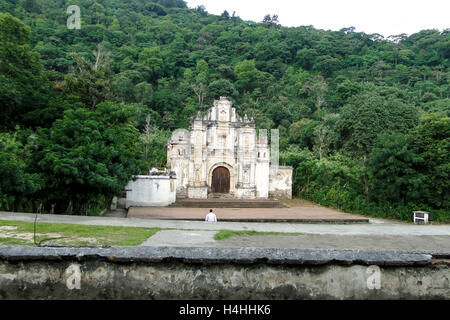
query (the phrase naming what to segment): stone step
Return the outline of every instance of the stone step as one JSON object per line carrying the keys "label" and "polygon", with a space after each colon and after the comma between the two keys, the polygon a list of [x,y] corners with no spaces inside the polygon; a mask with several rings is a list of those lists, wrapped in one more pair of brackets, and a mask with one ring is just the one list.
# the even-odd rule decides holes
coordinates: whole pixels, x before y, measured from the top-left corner
{"label": "stone step", "polygon": [[127,217],[127,211],[126,209],[118,208],[114,210],[109,210],[103,213],[102,216],[105,217],[116,217],[123,218]]}
{"label": "stone step", "polygon": [[181,199],[169,206],[172,207],[201,208],[283,208],[287,207],[278,201],[272,200],[247,200],[225,199],[210,199],[206,200],[186,199]]}
{"label": "stone step", "polygon": [[235,199],[234,199],[233,195],[232,195],[228,193],[209,193],[208,196],[209,199],[213,198],[214,199],[226,199],[237,200]]}

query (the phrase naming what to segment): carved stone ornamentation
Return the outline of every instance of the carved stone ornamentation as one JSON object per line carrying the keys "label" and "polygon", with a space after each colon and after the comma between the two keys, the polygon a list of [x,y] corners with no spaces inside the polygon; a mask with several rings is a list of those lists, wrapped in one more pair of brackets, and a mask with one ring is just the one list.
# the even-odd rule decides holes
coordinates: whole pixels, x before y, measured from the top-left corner
{"label": "carved stone ornamentation", "polygon": [[[281,179],[273,174],[270,164],[270,150],[266,131],[260,131],[258,136],[254,119],[247,116],[242,117],[238,115],[230,100],[225,97],[220,97],[204,115],[199,112],[195,118],[191,120],[189,130],[185,130],[184,134],[176,133],[169,142],[167,151],[168,165],[177,175],[176,188],[178,197],[199,198],[207,198],[208,194],[227,193],[228,197],[244,199],[266,198],[270,196],[271,185],[270,177],[274,176],[277,181],[277,189],[281,184],[285,197],[289,198],[290,194],[292,177]],[[283,169],[281,175],[292,175],[292,170]],[[281,193],[276,189],[277,197]],[[284,181],[290,185],[282,185]]]}

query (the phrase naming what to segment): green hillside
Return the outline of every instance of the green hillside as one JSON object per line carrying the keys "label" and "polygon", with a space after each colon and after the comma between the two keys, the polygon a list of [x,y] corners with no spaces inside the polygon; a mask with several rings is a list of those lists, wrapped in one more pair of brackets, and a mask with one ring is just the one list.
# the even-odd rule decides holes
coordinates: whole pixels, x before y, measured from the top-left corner
{"label": "green hillside", "polygon": [[[294,166],[294,194],[332,207],[384,217],[409,220],[413,209],[430,210],[432,219],[441,221],[450,220],[449,198],[450,94],[449,78],[450,38],[449,30],[425,30],[409,36],[397,35],[385,39],[381,35],[360,33],[350,27],[337,31],[326,31],[307,26],[288,28],[280,25],[276,16],[261,17],[261,22],[244,21],[228,11],[219,16],[209,14],[201,7],[189,10],[182,0],[0,0],[0,175],[0,209],[85,214],[97,214],[125,185],[132,175],[165,165],[166,144],[172,130],[187,127],[191,116],[208,108],[220,96],[230,96],[239,113],[253,116],[259,128],[280,129],[280,162]],[[67,7],[77,4],[81,10],[81,29],[69,29]]]}

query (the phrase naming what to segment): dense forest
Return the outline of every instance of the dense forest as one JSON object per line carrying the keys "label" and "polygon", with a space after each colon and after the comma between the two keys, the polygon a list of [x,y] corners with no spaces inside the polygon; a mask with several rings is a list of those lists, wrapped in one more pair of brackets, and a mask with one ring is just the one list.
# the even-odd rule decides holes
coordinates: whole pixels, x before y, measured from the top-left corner
{"label": "dense forest", "polygon": [[[294,195],[350,212],[366,213],[374,216],[409,220],[414,209],[429,210],[433,221],[449,221],[450,77],[450,30],[426,30],[410,35],[383,36],[356,32],[354,26],[337,31],[323,31],[310,26],[291,28],[281,26],[276,15],[262,16],[260,22],[244,21],[233,13],[225,12],[219,16],[207,13],[203,7],[191,9],[181,0],[0,0],[0,210],[14,210],[97,215],[124,187],[134,174],[165,165],[166,145],[172,130],[188,127],[190,117],[210,107],[219,96],[230,96],[238,112],[254,117],[259,129],[280,129],[280,163],[294,166]],[[69,5],[78,5],[81,9],[81,29],[68,28]]]}

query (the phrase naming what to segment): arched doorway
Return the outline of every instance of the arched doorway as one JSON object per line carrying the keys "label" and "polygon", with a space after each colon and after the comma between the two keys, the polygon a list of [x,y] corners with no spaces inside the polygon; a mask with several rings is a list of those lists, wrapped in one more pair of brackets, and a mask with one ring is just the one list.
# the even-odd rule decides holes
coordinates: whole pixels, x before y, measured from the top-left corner
{"label": "arched doorway", "polygon": [[213,194],[214,193],[229,193],[230,191],[230,173],[228,169],[224,167],[220,166],[222,167],[218,167],[213,171],[212,176],[212,181],[211,186]]}

